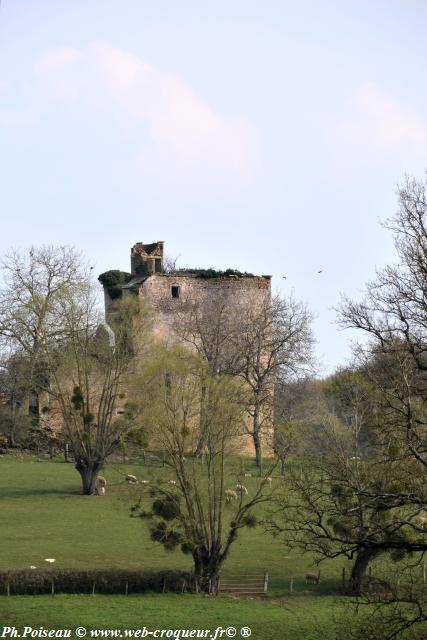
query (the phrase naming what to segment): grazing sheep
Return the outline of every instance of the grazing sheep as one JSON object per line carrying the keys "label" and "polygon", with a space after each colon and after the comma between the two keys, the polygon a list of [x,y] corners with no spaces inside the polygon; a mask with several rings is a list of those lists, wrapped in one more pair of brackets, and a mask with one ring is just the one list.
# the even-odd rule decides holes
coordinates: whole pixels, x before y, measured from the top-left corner
{"label": "grazing sheep", "polygon": [[178,483],[174,480],[169,480],[168,483],[172,485],[176,485]]}
{"label": "grazing sheep", "polygon": [[252,477],[252,474],[250,473],[244,473],[244,477]]}
{"label": "grazing sheep", "polygon": [[225,492],[226,501],[229,502],[233,500],[237,500],[237,492],[231,489],[227,489]]}
{"label": "grazing sheep", "polygon": [[132,484],[137,484],[138,482],[138,480],[136,476],[131,474],[127,474],[129,475],[126,475],[126,479],[127,483]]}
{"label": "grazing sheep", "polygon": [[235,490],[239,493],[246,495],[248,494],[248,490],[247,489],[244,485],[240,484],[237,484],[235,488]]}
{"label": "grazing sheep", "polygon": [[266,481],[269,485],[271,488],[272,480],[272,476],[271,478],[270,476],[266,478]]}
{"label": "grazing sheep", "polygon": [[424,516],[419,516],[418,520],[419,520],[420,525],[423,529],[427,529],[427,515],[422,515]]}
{"label": "grazing sheep", "polygon": [[312,573],[307,573],[305,577],[305,583],[308,584],[308,583],[319,584],[320,582],[320,570],[319,570],[317,575]]}
{"label": "grazing sheep", "polygon": [[146,485],[149,484],[150,481],[148,480],[142,480],[141,479],[140,484]]}
{"label": "grazing sheep", "polygon": [[94,488],[94,495],[100,495],[104,496],[106,492],[106,488],[107,482],[105,478],[100,475],[96,477]]}

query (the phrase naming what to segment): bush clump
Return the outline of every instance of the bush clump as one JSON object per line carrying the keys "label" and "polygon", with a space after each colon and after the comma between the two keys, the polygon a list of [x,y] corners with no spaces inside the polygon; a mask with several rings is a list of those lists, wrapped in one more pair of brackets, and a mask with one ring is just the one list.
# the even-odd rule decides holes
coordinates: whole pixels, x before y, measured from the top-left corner
{"label": "bush clump", "polygon": [[130,281],[132,277],[130,273],[118,270],[110,270],[99,275],[98,280],[104,287],[107,291],[111,299],[117,299],[121,297],[122,293],[122,287]]}

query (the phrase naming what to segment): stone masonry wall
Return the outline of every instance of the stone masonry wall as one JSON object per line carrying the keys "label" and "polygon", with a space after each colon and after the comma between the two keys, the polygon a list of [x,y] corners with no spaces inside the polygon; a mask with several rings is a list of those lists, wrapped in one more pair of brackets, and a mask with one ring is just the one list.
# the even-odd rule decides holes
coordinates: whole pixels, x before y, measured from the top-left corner
{"label": "stone masonry wall", "polygon": [[[223,303],[229,301],[231,310],[234,304],[250,304],[254,306],[261,305],[271,300],[271,280],[269,276],[260,276],[244,277],[234,276],[207,278],[199,278],[185,274],[154,274],[141,283],[138,294],[141,302],[152,310],[154,315],[154,334],[165,343],[173,344],[177,339],[174,333],[173,326],[178,314],[183,314],[194,305],[202,305],[217,301]],[[243,435],[236,444],[236,452],[253,455],[253,441],[250,435]],[[264,451],[267,455],[271,448],[273,437],[272,426],[268,427],[265,424],[262,438]],[[172,287],[179,287],[179,297],[172,297]]]}
{"label": "stone masonry wall", "polygon": [[[154,330],[157,336],[167,342],[174,340],[173,329],[173,324],[177,314],[183,314],[193,304],[201,305],[218,301],[230,300],[230,308],[233,304],[250,304],[257,305],[269,300],[271,296],[271,282],[269,277],[265,276],[241,277],[235,276],[208,278],[199,278],[189,275],[163,274],[149,276],[141,285],[139,289],[140,301],[154,311]],[[179,287],[179,297],[172,297],[172,287]]]}

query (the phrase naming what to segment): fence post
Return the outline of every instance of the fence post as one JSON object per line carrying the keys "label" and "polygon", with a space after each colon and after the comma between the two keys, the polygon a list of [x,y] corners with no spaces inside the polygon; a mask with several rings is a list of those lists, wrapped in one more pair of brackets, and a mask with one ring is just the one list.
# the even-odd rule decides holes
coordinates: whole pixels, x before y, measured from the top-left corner
{"label": "fence post", "polygon": [[423,584],[426,584],[426,564],[424,560],[423,565]]}
{"label": "fence post", "polygon": [[51,588],[51,595],[54,596],[55,592],[54,582],[52,579]]}
{"label": "fence post", "polygon": [[264,585],[263,589],[264,593],[267,593],[268,585],[268,572],[264,572]]}
{"label": "fence post", "polygon": [[290,593],[293,593],[293,590],[294,578],[292,574],[290,581]]}
{"label": "fence post", "polygon": [[95,594],[95,589],[96,583],[94,580],[92,587],[92,596],[96,595]]}
{"label": "fence post", "polygon": [[7,586],[7,596],[10,596],[10,584],[8,581]]}
{"label": "fence post", "polygon": [[126,581],[125,586],[125,595],[128,595],[128,581]]}
{"label": "fence post", "polygon": [[344,566],[342,569],[342,588],[344,592],[346,588],[346,570]]}

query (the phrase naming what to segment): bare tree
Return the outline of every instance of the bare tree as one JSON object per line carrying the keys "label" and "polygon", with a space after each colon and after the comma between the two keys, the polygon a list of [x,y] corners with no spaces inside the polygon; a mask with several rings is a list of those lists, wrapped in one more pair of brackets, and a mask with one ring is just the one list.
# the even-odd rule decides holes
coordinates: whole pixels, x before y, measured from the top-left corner
{"label": "bare tree", "polygon": [[142,335],[135,336],[136,325],[141,331],[149,325],[140,318],[135,323],[135,314],[143,315],[142,309],[134,299],[116,301],[109,315],[110,325],[103,324],[96,305],[96,293],[90,282],[81,284],[79,297],[64,298],[61,311],[64,332],[60,339],[44,353],[49,373],[49,384],[46,390],[50,394],[52,411],[62,422],[63,436],[71,446],[76,468],[81,477],[83,493],[89,495],[93,493],[97,474],[103,466],[107,458],[119,444],[124,436],[134,427],[133,421],[136,415],[128,411],[126,419],[116,413],[119,398],[125,396],[127,376],[132,372],[137,352],[142,347]]}
{"label": "bare tree", "polygon": [[400,434],[401,443],[426,471],[427,467],[427,421],[425,417],[427,405],[427,197],[427,184],[408,177],[399,191],[399,209],[397,215],[386,223],[385,227],[393,232],[398,259],[398,264],[388,266],[378,272],[376,280],[368,284],[365,298],[360,303],[344,298],[339,309],[339,319],[342,326],[360,329],[372,339],[366,351],[376,354],[378,363],[391,357],[395,367],[398,362],[400,382],[394,394],[392,385],[386,384],[387,377],[370,367],[377,381],[378,389],[384,392],[383,397],[394,416],[395,428]]}
{"label": "bare tree", "polygon": [[81,282],[87,278],[88,270],[81,257],[73,248],[46,246],[39,248],[32,248],[26,253],[11,252],[2,259],[0,265],[3,277],[0,293],[0,338],[2,351],[9,356],[16,352],[21,357],[25,359],[27,367],[26,376],[26,401],[31,392],[35,392],[34,380],[42,365],[41,361],[42,353],[48,344],[57,339],[63,333],[63,324],[61,314],[61,302],[65,296],[71,296]]}
{"label": "bare tree", "polygon": [[312,370],[313,358],[312,350],[314,341],[311,329],[312,316],[303,303],[295,300],[292,296],[286,299],[275,296],[271,302],[267,301],[260,305],[239,310],[240,329],[235,337],[234,348],[238,358],[237,375],[243,379],[250,390],[246,410],[250,417],[250,426],[248,430],[254,442],[256,465],[262,467],[262,435],[263,431],[270,435],[270,446],[273,447],[273,435],[274,389],[279,380],[288,382],[300,375],[305,375]]}
{"label": "bare tree", "polygon": [[[242,430],[243,410],[241,400],[242,385],[239,380],[225,375],[211,375],[206,362],[186,349],[178,347],[157,357],[152,369],[146,369],[147,383],[144,396],[149,395],[150,401],[145,410],[144,423],[152,425],[152,438],[165,453],[165,459],[173,474],[173,480],[160,482],[149,490],[156,497],[149,511],[144,510],[142,501],[134,512],[152,519],[151,537],[168,549],[173,549],[180,544],[182,551],[192,555],[197,583],[202,591],[215,591],[220,571],[241,528],[255,526],[254,506],[267,499],[269,492],[269,484],[266,478],[257,478],[255,486],[245,487],[242,478],[227,466],[227,458],[238,446]],[[203,425],[205,445],[202,459],[192,455],[200,436],[202,404],[204,415]]]}
{"label": "bare tree", "polygon": [[248,417],[247,430],[253,440],[257,467],[262,465],[262,436],[270,437],[270,445],[273,449],[273,409],[274,387],[278,380],[288,381],[311,370],[313,361],[312,349],[314,340],[311,330],[312,316],[303,303],[297,301],[292,297],[285,299],[275,296],[272,301],[268,300],[253,305],[239,303],[229,299],[215,300],[202,306],[196,305],[182,313],[175,324],[175,332],[185,343],[189,344],[205,359],[213,373],[231,375],[244,380],[247,392],[243,399]]}
{"label": "bare tree", "polygon": [[[206,302],[202,305],[196,304],[188,305],[176,318],[174,325],[174,331],[183,343],[191,347],[194,352],[198,353],[207,365],[205,370],[207,376],[235,375],[239,368],[240,356],[235,347],[235,337],[238,331],[238,318],[233,301],[226,297],[220,300],[216,299]],[[199,416],[200,423],[199,438],[195,445],[195,454],[198,456],[202,455],[205,449],[207,434],[204,424],[207,419],[204,408],[209,406],[209,385],[201,384],[201,404]],[[243,393],[241,395],[243,401]]]}
{"label": "bare tree", "polygon": [[144,322],[134,322],[134,313],[144,314],[134,300],[118,301],[109,316],[111,327],[105,324],[98,302],[98,292],[82,259],[74,250],[63,247],[43,247],[39,249],[33,248],[26,254],[11,253],[2,262],[4,280],[0,295],[0,333],[3,349],[21,355],[26,361],[26,395],[44,393],[47,400],[42,422],[61,430],[65,441],[71,444],[76,467],[82,478],[83,492],[89,494],[93,492],[96,475],[130,424],[116,416],[118,397],[122,394],[126,376],[133,365],[135,352],[141,343],[135,337],[136,325],[142,329],[146,326]]}
{"label": "bare tree", "polygon": [[353,455],[354,437],[347,429],[335,424],[335,419],[331,414],[331,423],[318,436],[319,441],[324,437],[323,455],[309,460],[305,471],[294,471],[288,482],[286,493],[276,500],[279,508],[269,527],[273,532],[282,534],[287,545],[291,548],[298,548],[315,554],[318,560],[343,556],[353,561],[348,589],[352,595],[360,595],[364,589],[364,578],[370,562],[379,555],[388,551],[400,555],[409,552],[424,552],[427,548],[423,517],[425,502],[425,483],[415,472],[416,466],[415,462],[387,460],[384,449],[371,458],[361,459]]}
{"label": "bare tree", "polygon": [[[411,509],[410,495],[414,495],[420,506],[418,515],[424,523],[426,499],[427,443],[427,228],[427,182],[408,177],[398,191],[399,208],[396,215],[385,223],[385,227],[393,233],[397,255],[397,262],[378,271],[375,280],[367,285],[364,299],[360,302],[344,298],[339,309],[339,320],[342,326],[360,329],[369,341],[358,348],[358,356],[371,385],[374,389],[378,416],[376,433],[377,445],[384,452],[384,464],[390,469],[394,465],[403,468],[401,476],[416,478],[418,484],[401,504],[401,514],[393,513],[392,521],[396,530],[402,529],[403,513],[407,522]],[[422,527],[417,532],[425,544],[426,534]],[[389,500],[383,495],[383,501],[389,505]]]}

